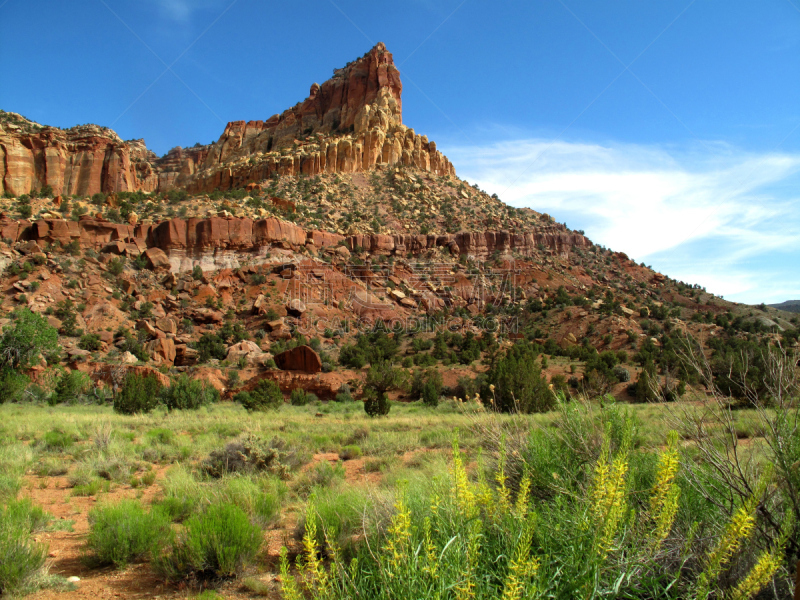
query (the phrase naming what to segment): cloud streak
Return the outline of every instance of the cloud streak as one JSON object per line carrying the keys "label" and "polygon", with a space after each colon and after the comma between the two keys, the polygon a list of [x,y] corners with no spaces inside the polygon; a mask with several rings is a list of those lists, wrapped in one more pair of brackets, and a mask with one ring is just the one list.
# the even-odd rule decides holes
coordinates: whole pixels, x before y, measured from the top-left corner
{"label": "cloud streak", "polygon": [[681,280],[707,285],[710,290],[744,301],[762,301],[760,294],[770,289],[773,295],[788,292],[767,278],[788,275],[784,268],[775,272],[775,257],[793,256],[800,264],[800,188],[796,184],[800,170],[800,155],[777,153],[752,154],[720,142],[690,147],[667,147],[611,143],[554,142],[533,138],[504,141],[482,146],[456,146],[443,148],[462,176],[517,207],[525,206],[549,213],[574,228],[583,229],[593,241],[623,251]]}
{"label": "cloud streak", "polygon": [[222,6],[223,2],[220,0],[149,0],[152,4],[156,6],[162,17],[169,19],[178,23],[187,23],[191,18],[194,12]]}

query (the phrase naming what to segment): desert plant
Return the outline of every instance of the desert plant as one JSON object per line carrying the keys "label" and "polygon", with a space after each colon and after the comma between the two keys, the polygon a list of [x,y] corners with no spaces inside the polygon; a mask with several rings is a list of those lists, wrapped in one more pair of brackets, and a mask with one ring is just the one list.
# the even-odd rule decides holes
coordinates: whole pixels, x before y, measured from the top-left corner
{"label": "desert plant", "polygon": [[391,409],[391,402],[387,393],[380,393],[373,390],[367,390],[364,395],[364,409],[367,415],[371,417],[382,416],[388,415]]}
{"label": "desert plant", "polygon": [[339,453],[339,458],[344,461],[360,458],[362,455],[362,451],[360,447],[356,445],[352,444],[351,445],[347,445],[342,448]]}
{"label": "desert plant", "polygon": [[106,268],[109,273],[115,277],[120,275],[123,272],[125,263],[124,264],[124,259],[118,258],[112,258],[108,263]]}
{"label": "desert plant", "polygon": [[12,368],[25,368],[31,365],[40,354],[46,358],[53,356],[58,352],[58,332],[42,316],[32,312],[26,306],[15,311],[12,315],[12,323],[4,328],[2,337],[0,337],[0,362]]}
{"label": "desert plant", "polygon": [[613,375],[617,378],[617,380],[624,383],[630,381],[630,372],[622,366],[615,366],[612,371]]}
{"label": "desert plant", "polygon": [[532,345],[526,342],[520,342],[509,348],[503,356],[497,359],[490,369],[488,375],[488,382],[494,386],[491,394],[493,402],[497,409],[507,412],[519,411],[524,413],[543,412],[552,409],[555,405],[555,396],[549,389],[546,381],[541,375],[539,367],[536,363],[537,351]]}
{"label": "desert plant", "polygon": [[245,474],[259,472],[268,472],[283,477],[287,475],[292,465],[297,463],[296,452],[288,447],[284,441],[276,437],[268,441],[249,434],[227,444],[224,448],[212,451],[207,459],[201,463],[200,468],[208,476],[219,478],[226,474],[233,473]]}
{"label": "desert plant", "polygon": [[443,382],[441,374],[433,368],[425,371],[417,371],[414,376],[411,392],[413,396],[418,397],[427,405],[435,408],[439,404],[439,399],[442,393]]}
{"label": "desert plant", "polygon": [[92,388],[92,381],[90,377],[84,373],[76,370],[74,371],[66,372],[59,378],[49,402],[52,405],[63,403],[71,403],[79,400]]}
{"label": "desert plant", "polygon": [[24,586],[44,566],[48,547],[35,541],[33,533],[41,527],[44,513],[28,500],[13,500],[4,506],[0,506],[0,564],[0,595],[10,596]]}
{"label": "desert plant", "polygon": [[126,414],[145,413],[154,409],[159,404],[159,395],[163,386],[156,375],[141,375],[131,371],[126,376],[121,387],[114,397],[113,404],[115,412]]}
{"label": "desert plant", "polygon": [[156,507],[146,511],[138,500],[123,500],[117,503],[94,508],[89,513],[90,530],[87,541],[88,548],[91,553],[91,562],[100,565],[112,564],[118,568],[125,567],[129,563],[144,558],[166,542],[171,534],[169,518]]}
{"label": "desert plant", "polygon": [[290,401],[291,405],[296,406],[305,406],[309,401],[308,394],[301,388],[296,388],[291,391],[290,397]]}
{"label": "desert plant", "polygon": [[240,508],[230,503],[217,503],[209,505],[202,513],[191,517],[185,522],[183,530],[177,534],[176,538],[165,553],[155,558],[154,565],[158,571],[169,580],[180,580],[191,578],[198,580],[217,580],[234,577],[245,567],[252,562],[261,545],[262,535],[259,527],[251,524],[245,512]]}
{"label": "desert plant", "polygon": [[80,339],[78,345],[79,348],[85,350],[93,352],[102,349],[102,342],[98,334],[91,333],[89,334],[84,334]]}
{"label": "desert plant", "polygon": [[178,378],[173,379],[170,386],[162,388],[161,395],[161,400],[169,410],[184,410],[195,409],[218,402],[220,398],[219,392],[205,381],[194,379],[185,374],[181,374]]}
{"label": "desert plant", "polygon": [[261,411],[280,408],[284,401],[283,395],[278,385],[274,382],[267,379],[262,379],[250,392],[241,392],[234,397],[245,409],[253,411]]}
{"label": "desert plant", "polygon": [[62,452],[69,448],[75,442],[73,436],[59,429],[54,429],[45,433],[41,441],[43,448],[48,451]]}
{"label": "desert plant", "polygon": [[16,402],[23,399],[25,391],[30,383],[30,379],[25,375],[6,365],[0,367],[0,404],[7,402]]}

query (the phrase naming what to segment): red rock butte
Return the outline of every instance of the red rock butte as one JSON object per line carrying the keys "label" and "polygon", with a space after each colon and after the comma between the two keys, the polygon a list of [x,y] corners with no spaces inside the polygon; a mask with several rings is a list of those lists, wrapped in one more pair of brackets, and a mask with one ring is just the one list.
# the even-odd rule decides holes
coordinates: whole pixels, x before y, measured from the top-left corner
{"label": "red rock butte", "polygon": [[324,173],[351,173],[370,170],[379,165],[399,165],[413,167],[439,175],[455,175],[455,168],[428,138],[403,125],[400,74],[383,43],[379,43],[362,57],[335,71],[333,77],[320,85],[314,83],[307,98],[293,107],[266,120],[229,122],[216,143],[186,149],[176,147],[160,158],[146,148],[143,140],[124,141],[112,130],[94,125],[77,126],[67,130],[37,125],[10,113],[14,118],[0,122],[0,179],[3,191],[17,196],[50,185],[56,195],[87,195],[125,191],[163,192],[177,187],[196,193],[241,187],[277,175],[314,175]]}

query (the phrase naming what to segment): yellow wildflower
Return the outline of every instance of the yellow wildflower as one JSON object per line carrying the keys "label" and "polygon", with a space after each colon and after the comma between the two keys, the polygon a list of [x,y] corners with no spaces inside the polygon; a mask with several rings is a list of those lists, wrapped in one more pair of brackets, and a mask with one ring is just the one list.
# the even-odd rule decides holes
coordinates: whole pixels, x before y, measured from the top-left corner
{"label": "yellow wildflower", "polygon": [[539,567],[539,562],[536,558],[531,556],[531,544],[535,521],[535,517],[531,515],[526,522],[516,547],[514,555],[509,565],[509,570],[504,585],[502,600],[521,600],[525,591],[525,583],[535,575]]}
{"label": "yellow wildflower", "polygon": [[677,449],[677,432],[672,431],[668,437],[668,447],[659,457],[656,480],[650,500],[651,515],[654,522],[653,543],[654,550],[658,548],[669,533],[677,513],[680,490],[675,481],[679,465],[679,457]]}

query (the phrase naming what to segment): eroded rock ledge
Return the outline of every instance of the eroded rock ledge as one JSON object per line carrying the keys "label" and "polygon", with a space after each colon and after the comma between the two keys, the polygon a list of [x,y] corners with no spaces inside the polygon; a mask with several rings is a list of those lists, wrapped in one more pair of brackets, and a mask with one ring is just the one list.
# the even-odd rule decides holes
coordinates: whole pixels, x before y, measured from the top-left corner
{"label": "eroded rock ledge", "polygon": [[84,217],[77,221],[49,219],[35,221],[15,220],[3,215],[0,219],[0,237],[7,242],[21,244],[25,251],[37,250],[25,245],[34,242],[40,249],[53,242],[63,245],[76,241],[85,249],[137,255],[151,248],[163,250],[168,255],[171,270],[177,272],[187,271],[198,265],[207,270],[238,266],[247,261],[257,261],[275,247],[298,251],[304,248],[312,252],[342,246],[347,248],[345,255],[361,249],[372,254],[397,255],[418,255],[428,250],[444,247],[454,254],[485,258],[496,252],[514,252],[527,257],[542,249],[563,255],[575,248],[589,247],[592,243],[583,235],[569,231],[562,225],[552,225],[530,233],[514,234],[504,231],[464,232],[442,235],[357,235],[348,237],[317,230],[306,230],[292,223],[275,218],[261,219],[213,217],[209,218],[173,219],[156,223],[144,222],[134,225],[112,223],[101,219]]}

